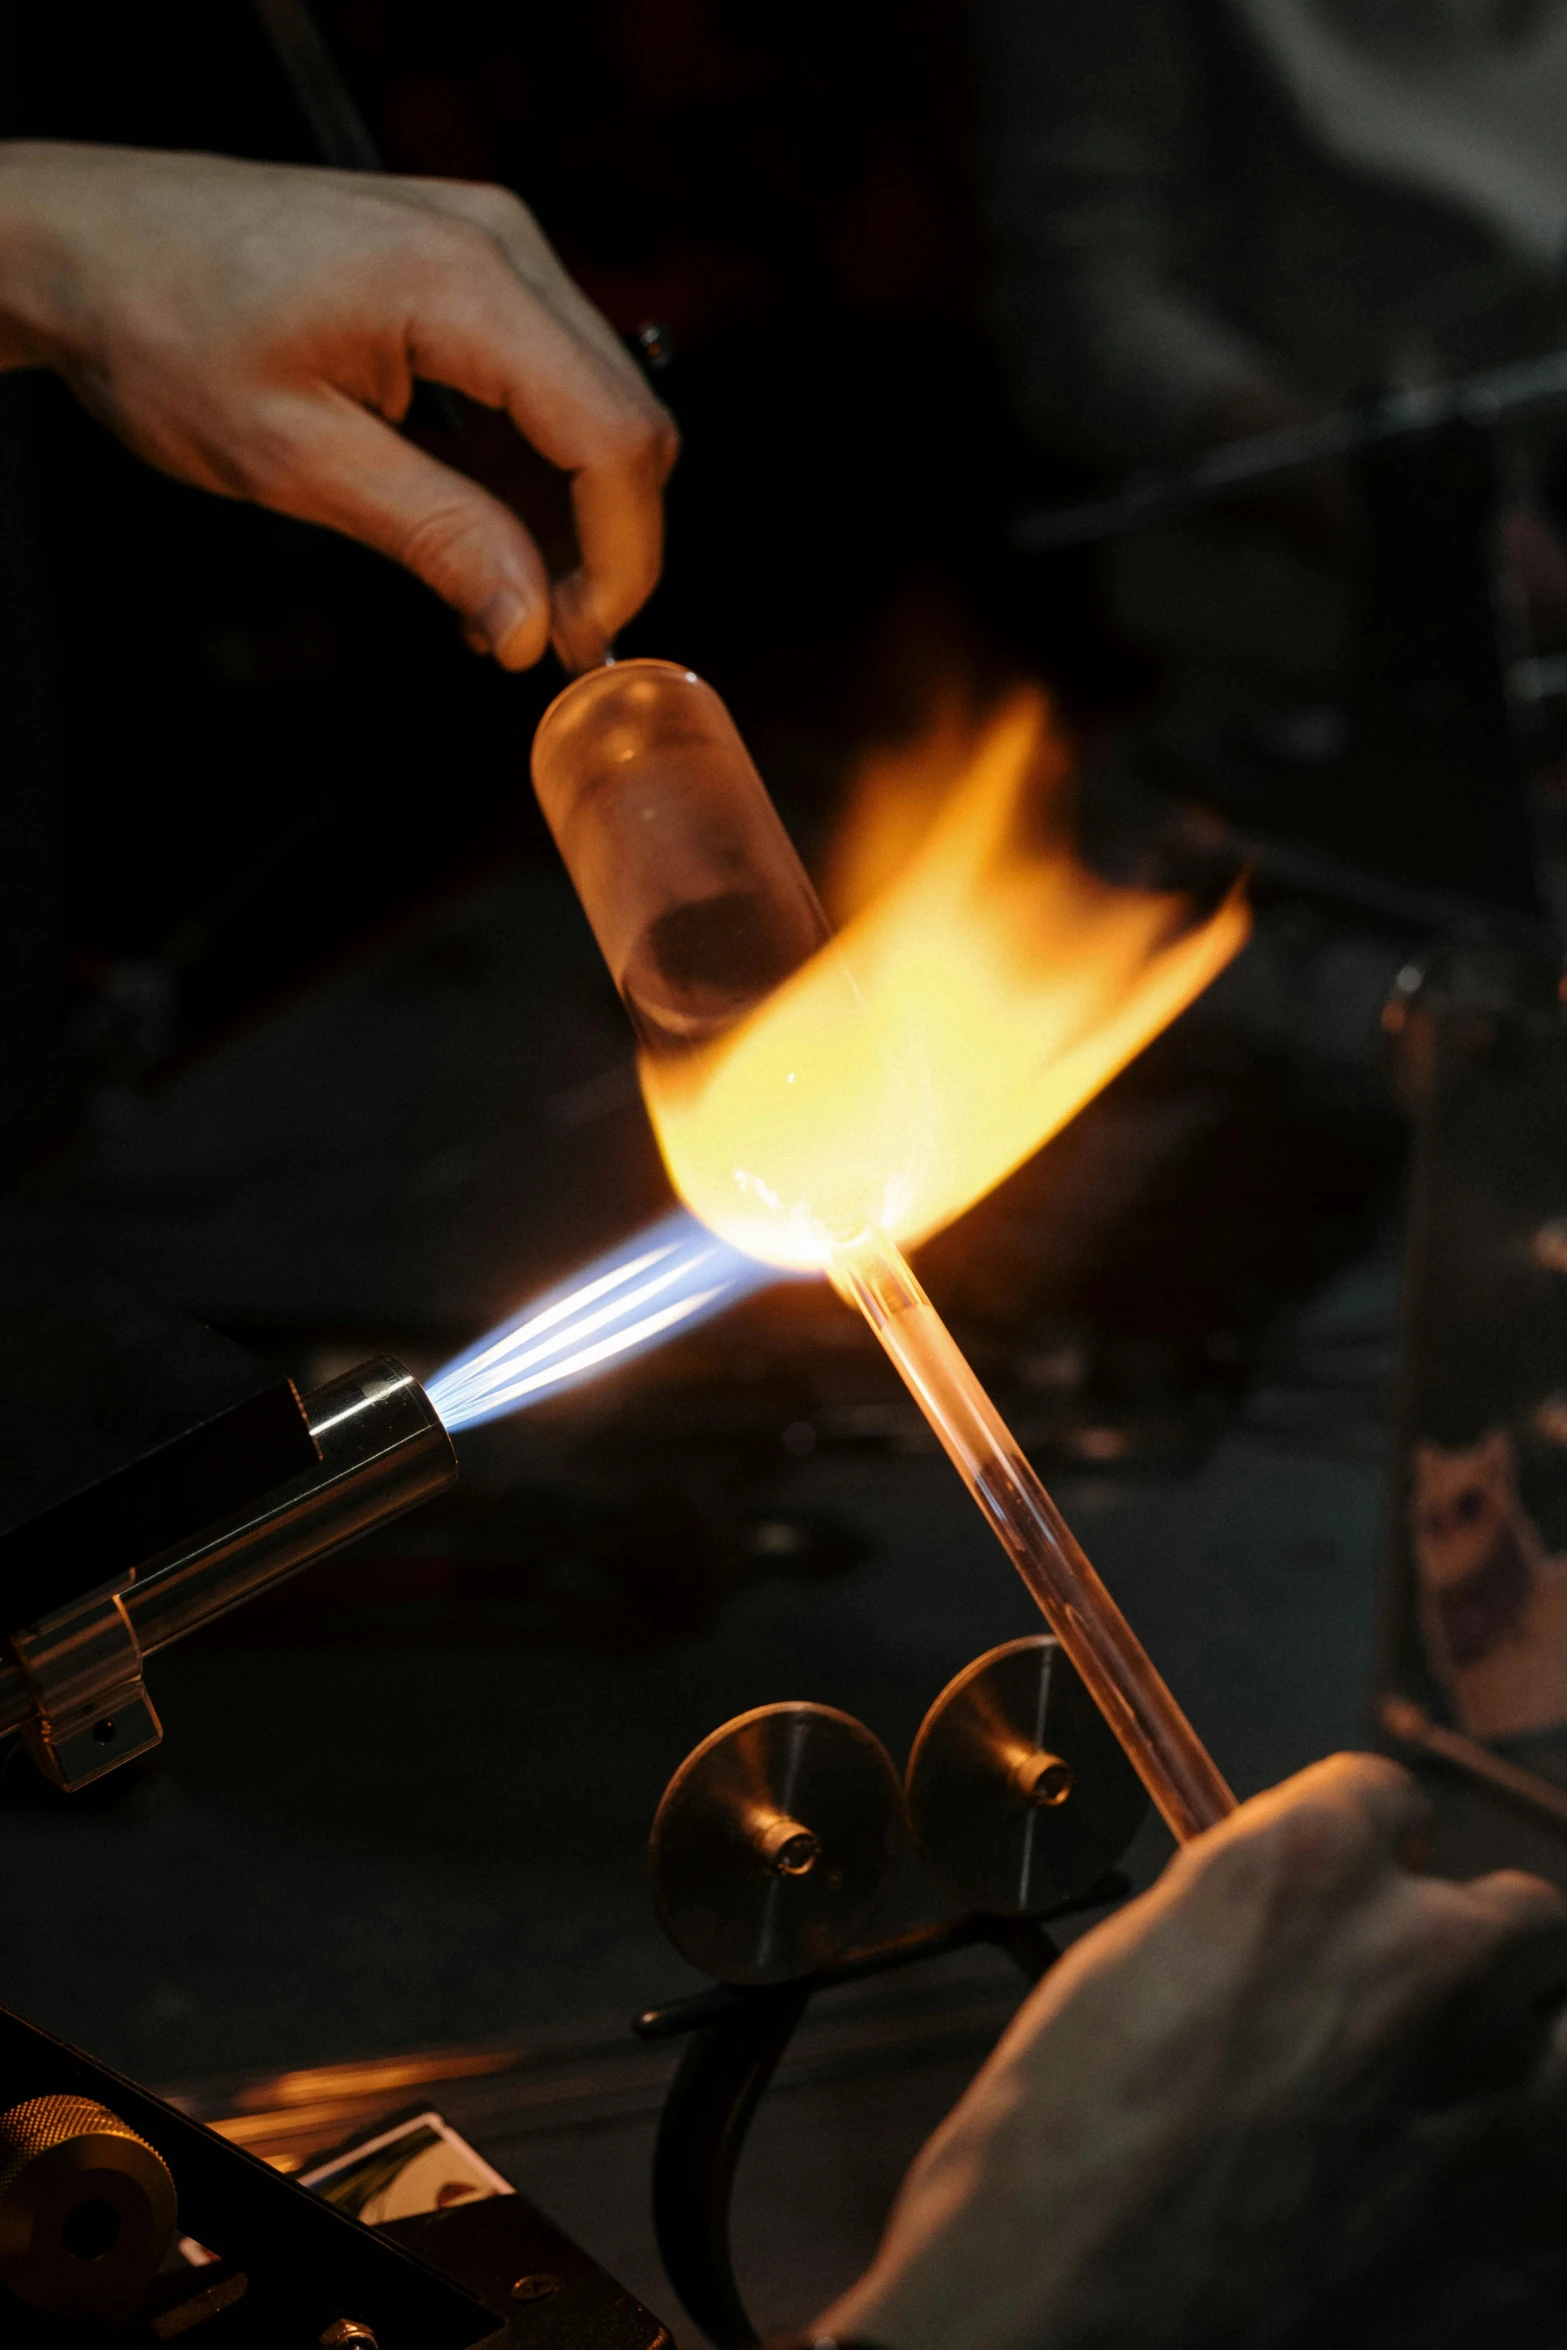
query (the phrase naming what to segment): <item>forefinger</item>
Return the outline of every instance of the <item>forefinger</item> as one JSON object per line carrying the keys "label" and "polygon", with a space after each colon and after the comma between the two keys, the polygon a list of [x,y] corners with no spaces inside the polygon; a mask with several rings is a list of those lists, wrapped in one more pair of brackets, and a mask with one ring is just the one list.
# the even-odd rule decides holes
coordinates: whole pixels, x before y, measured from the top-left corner
{"label": "forefinger", "polygon": [[552,589],[552,642],[565,667],[578,671],[600,662],[616,632],[644,603],[660,577],[663,543],[662,472],[646,460],[635,459],[584,466],[572,478],[572,498],[582,565]]}
{"label": "forefinger", "polygon": [[498,394],[519,430],[570,477],[580,565],[552,591],[552,637],[566,667],[579,670],[600,662],[614,634],[646,600],[660,576],[663,547],[662,491],[679,447],[674,423],[610,324],[567,275],[530,213],[508,192],[492,187],[425,181],[389,184],[402,201],[431,208],[478,231],[491,246],[520,299],[505,309],[530,313],[533,325],[525,355],[514,344]]}
{"label": "forefinger", "polygon": [[662,555],[661,489],[677,445],[672,421],[648,390],[629,386],[594,347],[575,335],[535,290],[522,284],[493,242],[486,239],[418,305],[412,336],[414,370],[506,411],[517,429],[543,456],[570,476],[581,564],[553,593],[552,629],[566,665],[581,668],[600,660],[610,637],[642,603],[657,581]]}

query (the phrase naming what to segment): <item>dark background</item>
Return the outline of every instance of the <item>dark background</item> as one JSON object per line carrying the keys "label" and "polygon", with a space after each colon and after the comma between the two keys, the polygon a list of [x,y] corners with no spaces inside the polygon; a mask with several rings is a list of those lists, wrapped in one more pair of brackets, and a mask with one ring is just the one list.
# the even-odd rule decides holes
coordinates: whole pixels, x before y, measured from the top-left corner
{"label": "dark background", "polygon": [[[389,564],[329,535],[168,483],[117,447],[51,379],[0,380],[0,752],[5,762],[0,1248],[93,1257],[201,1315],[308,1384],[384,1345],[422,1371],[668,1204],[618,1009],[532,802],[526,746],[559,672],[508,679],[466,651],[446,610]],[[826,1295],[770,1292],[684,1341],[463,1444],[458,1494],[153,1667],[170,1738],[156,1760],[71,1803],[51,1797],[13,1747],[0,1772],[0,1842],[10,1883],[36,1889],[0,1963],[0,1998],[151,2079],[325,2062],[433,2042],[581,2030],[613,2071],[626,2010],[687,1980],[647,1913],[640,1850],[664,1777],[717,1721],[749,1704],[807,1695],[860,1712],[901,1759],[926,1704],[982,1646],[1031,1627],[1029,1606],[871,1343]],[[980,322],[984,254],[971,217],[961,12],[955,5],[648,0],[554,6],[321,0],[320,20],[391,169],[505,180],[622,333],[666,322],[677,356],[659,383],[683,430],[664,582],[621,646],[692,662],[724,692],[808,856],[821,847],[864,746],[917,731],[933,677],[1043,676],[1077,729],[1085,760],[1158,683],[1103,622],[1088,558],[1029,569],[1008,554],[1001,523],[1016,501],[1082,487],[1018,441]],[[1380,1055],[1379,1007],[1427,919],[1264,874],[1254,944],[1220,983],[1045,1151],[922,1256],[922,1271],[1200,1728],[1243,1793],[1364,1730],[1376,1614],[1404,1131]],[[5,10],[4,127],[11,132],[312,161],[303,117],[242,0]],[[844,2274],[873,2238],[879,2198],[996,2020],[987,2007],[938,2095],[918,2067],[797,2149],[801,2175],[836,2178],[873,2122],[887,2140],[841,2243],[816,2204],[811,2246]],[[597,2126],[534,2143],[529,2177],[605,2256],[660,2298],[642,2212],[646,2113],[613,2195]],[[804,2314],[800,2267],[777,2250],[775,2324]],[[903,1914],[931,1913],[940,1891],[913,1879]],[[1167,1849],[1151,1830],[1134,1857],[1147,1876]]]}
{"label": "dark background", "polygon": [[[327,534],[178,486],[129,457],[51,379],[0,379],[0,756],[5,772],[0,911],[0,1251],[97,1261],[195,1312],[308,1385],[384,1346],[422,1372],[668,1204],[618,1008],[532,802],[526,746],[559,672],[508,678],[466,652],[450,614],[392,565]],[[859,1712],[901,1760],[926,1705],[983,1646],[1032,1627],[1030,1606],[870,1340],[824,1293],[770,1292],[653,1356],[462,1442],[458,1492],[153,1665],[166,1746],[81,1799],[54,1798],[13,1744],[0,1763],[0,1857],[11,1888],[0,1999],[150,2080],[204,2078],[220,2112],[226,2076],[488,2038],[518,2047],[515,2113],[489,2116],[488,2150],[666,2310],[645,2216],[648,2083],[626,2101],[625,2015],[691,1981],[651,1921],[640,1857],[659,1789],[691,1744],[743,1706],[808,1696]],[[1085,486],[1019,442],[980,321],[985,256],[972,219],[961,9],[951,0],[320,1],[320,21],[391,170],[500,179],[518,191],[617,329],[666,323],[677,355],[659,384],[683,430],[663,583],[620,647],[690,661],[723,691],[808,857],[820,851],[864,747],[917,732],[934,679],[1044,678],[1077,731],[1085,766],[1158,681],[1103,622],[1090,558],[1021,565],[1001,528],[1016,502]],[[1405,1130],[1381,1059],[1380,1005],[1428,920],[1296,874],[1259,876],[1256,939],[1229,974],[1050,1146],[921,1256],[925,1278],[1215,1754],[1242,1794],[1365,1732],[1378,1600]],[[0,58],[6,132],[311,161],[306,123],[243,0],[13,5]],[[981,1967],[909,1995],[952,2025],[938,2063],[897,2004],[870,2017],[876,2064],[759,2140],[742,2232],[768,2324],[795,2323],[866,2256],[897,2171],[980,2054],[1011,1994]],[[1550,1840],[1471,1807],[1447,1856],[1552,1863]],[[897,1914],[930,1916],[949,1897],[913,1872]],[[1144,1880],[1168,1851],[1153,1827],[1132,1854]]]}

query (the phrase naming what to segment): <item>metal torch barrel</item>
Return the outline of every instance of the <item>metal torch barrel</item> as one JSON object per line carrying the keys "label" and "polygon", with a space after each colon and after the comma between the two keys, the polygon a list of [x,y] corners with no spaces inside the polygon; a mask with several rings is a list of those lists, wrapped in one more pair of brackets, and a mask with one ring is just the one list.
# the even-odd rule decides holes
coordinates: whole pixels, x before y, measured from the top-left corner
{"label": "metal torch barrel", "polygon": [[[321,1456],[318,1464],[194,1535],[188,1542],[141,1567],[123,1597],[124,1610],[143,1657],[163,1648],[449,1487],[458,1475],[452,1442],[419,1381],[394,1358],[373,1359],[306,1396],[303,1408]],[[17,1664],[0,1668],[0,1736],[27,1721],[31,1704],[28,1681]]]}

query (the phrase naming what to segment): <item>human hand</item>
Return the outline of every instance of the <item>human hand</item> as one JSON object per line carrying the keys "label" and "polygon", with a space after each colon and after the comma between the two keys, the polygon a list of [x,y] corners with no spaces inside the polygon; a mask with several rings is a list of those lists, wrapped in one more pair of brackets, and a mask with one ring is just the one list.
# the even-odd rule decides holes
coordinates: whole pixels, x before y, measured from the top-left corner
{"label": "human hand", "polygon": [[[1426,1800],[1404,1772],[1380,1758],[1338,1755],[1252,1801],[1178,1854],[1154,1888],[1075,1944],[1036,1990],[984,2070],[911,2167],[872,2269],[817,2322],[816,2333],[904,2350],[1032,2350],[1074,2339],[1151,2339],[1135,2325],[1101,2334],[1086,2319],[1143,2222],[1193,2186],[1201,2211],[1205,2184],[1275,2132],[1291,2148],[1447,1994],[1486,1967],[1512,1936],[1563,1914],[1560,1898],[1542,1881],[1507,1872],[1464,1884],[1408,1874],[1400,1858],[1428,1819]],[[1202,2259],[1185,2225],[1174,2232],[1185,2259]],[[1153,2278],[1168,2307],[1174,2282]]]}
{"label": "human hand", "polygon": [[[0,148],[0,366],[51,366],[134,451],[177,478],[342,531],[407,566],[459,611],[470,639],[512,670],[533,664],[551,640],[568,668],[590,667],[655,585],[661,562],[661,492],[678,448],[675,426],[608,324],[571,282],[526,208],[500,188],[86,146],[13,142]],[[396,433],[418,378],[446,385],[497,411],[569,479],[581,565],[552,590],[529,530],[498,498]]]}

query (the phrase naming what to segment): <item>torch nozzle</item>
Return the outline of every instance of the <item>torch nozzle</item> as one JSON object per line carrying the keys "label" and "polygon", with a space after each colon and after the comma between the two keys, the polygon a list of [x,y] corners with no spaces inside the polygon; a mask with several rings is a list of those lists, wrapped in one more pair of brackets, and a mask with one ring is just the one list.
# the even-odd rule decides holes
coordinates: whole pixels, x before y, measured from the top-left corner
{"label": "torch nozzle", "polygon": [[837,1252],[828,1270],[840,1295],[863,1313],[1117,1737],[1177,1841],[1186,1842],[1233,1811],[1237,1801],[896,1245],[874,1228]]}

